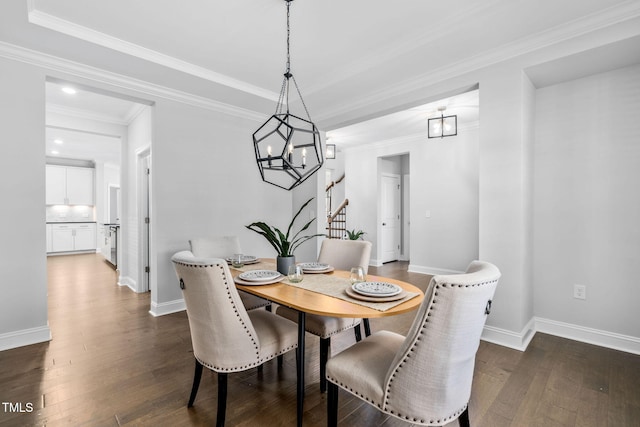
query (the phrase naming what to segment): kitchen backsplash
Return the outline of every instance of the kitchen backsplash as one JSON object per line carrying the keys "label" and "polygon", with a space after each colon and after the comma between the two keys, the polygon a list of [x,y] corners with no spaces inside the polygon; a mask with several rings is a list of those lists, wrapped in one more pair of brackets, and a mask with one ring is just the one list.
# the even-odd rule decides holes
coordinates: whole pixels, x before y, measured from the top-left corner
{"label": "kitchen backsplash", "polygon": [[46,222],[92,222],[96,221],[95,212],[95,207],[91,206],[77,206],[55,205],[46,207]]}

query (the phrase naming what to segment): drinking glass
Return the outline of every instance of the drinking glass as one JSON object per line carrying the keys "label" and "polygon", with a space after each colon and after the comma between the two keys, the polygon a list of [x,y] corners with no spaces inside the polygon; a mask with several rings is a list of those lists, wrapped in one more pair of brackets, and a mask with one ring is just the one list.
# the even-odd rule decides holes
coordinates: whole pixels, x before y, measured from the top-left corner
{"label": "drinking glass", "polygon": [[240,268],[244,266],[243,258],[243,254],[233,254],[232,259],[232,267],[236,268]]}
{"label": "drinking glass", "polygon": [[360,282],[364,282],[366,278],[365,276],[363,267],[357,266],[359,267],[355,267],[351,268],[350,273],[350,282],[353,284]]}
{"label": "drinking glass", "polygon": [[291,265],[288,270],[288,277],[291,283],[298,283],[302,281],[303,279],[303,270],[301,266],[297,265]]}

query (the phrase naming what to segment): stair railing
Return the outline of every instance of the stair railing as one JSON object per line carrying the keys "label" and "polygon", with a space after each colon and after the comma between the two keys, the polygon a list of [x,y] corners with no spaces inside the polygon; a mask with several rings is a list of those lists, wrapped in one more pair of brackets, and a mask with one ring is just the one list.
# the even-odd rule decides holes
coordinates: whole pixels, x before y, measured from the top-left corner
{"label": "stair railing", "polygon": [[345,238],[346,230],[346,210],[349,200],[345,199],[339,206],[333,214],[328,217],[327,222],[328,223],[327,230],[327,234],[328,238],[339,239]]}

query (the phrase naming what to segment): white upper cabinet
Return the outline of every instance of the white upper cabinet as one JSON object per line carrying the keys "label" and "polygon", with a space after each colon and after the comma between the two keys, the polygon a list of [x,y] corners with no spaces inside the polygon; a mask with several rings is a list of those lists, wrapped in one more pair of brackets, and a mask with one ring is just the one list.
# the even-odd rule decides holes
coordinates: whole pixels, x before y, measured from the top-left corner
{"label": "white upper cabinet", "polygon": [[94,205],[94,169],[90,168],[50,165],[46,165],[46,205]]}
{"label": "white upper cabinet", "polygon": [[75,205],[94,205],[94,169],[73,167],[68,167],[66,180],[68,204]]}
{"label": "white upper cabinet", "polygon": [[58,166],[46,165],[46,205],[62,205],[66,204],[66,167],[62,166]]}

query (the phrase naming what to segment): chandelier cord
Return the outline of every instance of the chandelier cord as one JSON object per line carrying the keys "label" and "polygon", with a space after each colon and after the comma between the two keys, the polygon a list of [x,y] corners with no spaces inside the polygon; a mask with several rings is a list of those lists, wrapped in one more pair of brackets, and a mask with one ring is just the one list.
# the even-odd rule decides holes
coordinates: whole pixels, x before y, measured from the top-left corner
{"label": "chandelier cord", "polygon": [[286,45],[287,55],[286,70],[284,75],[285,79],[286,95],[286,113],[289,114],[289,80],[292,76],[291,71],[290,48],[290,5],[292,0],[285,0],[287,4],[287,32]]}
{"label": "chandelier cord", "polygon": [[286,69],[285,76],[286,77],[291,74],[290,73],[291,66],[290,63],[291,63],[290,58],[290,4],[292,0],[285,0],[287,4],[287,37],[286,41],[287,55]]}
{"label": "chandelier cord", "polygon": [[308,120],[312,122],[309,111],[308,110],[303,98],[302,97],[300,90],[295,79],[296,78],[292,76],[293,81],[299,97],[307,116]]}

